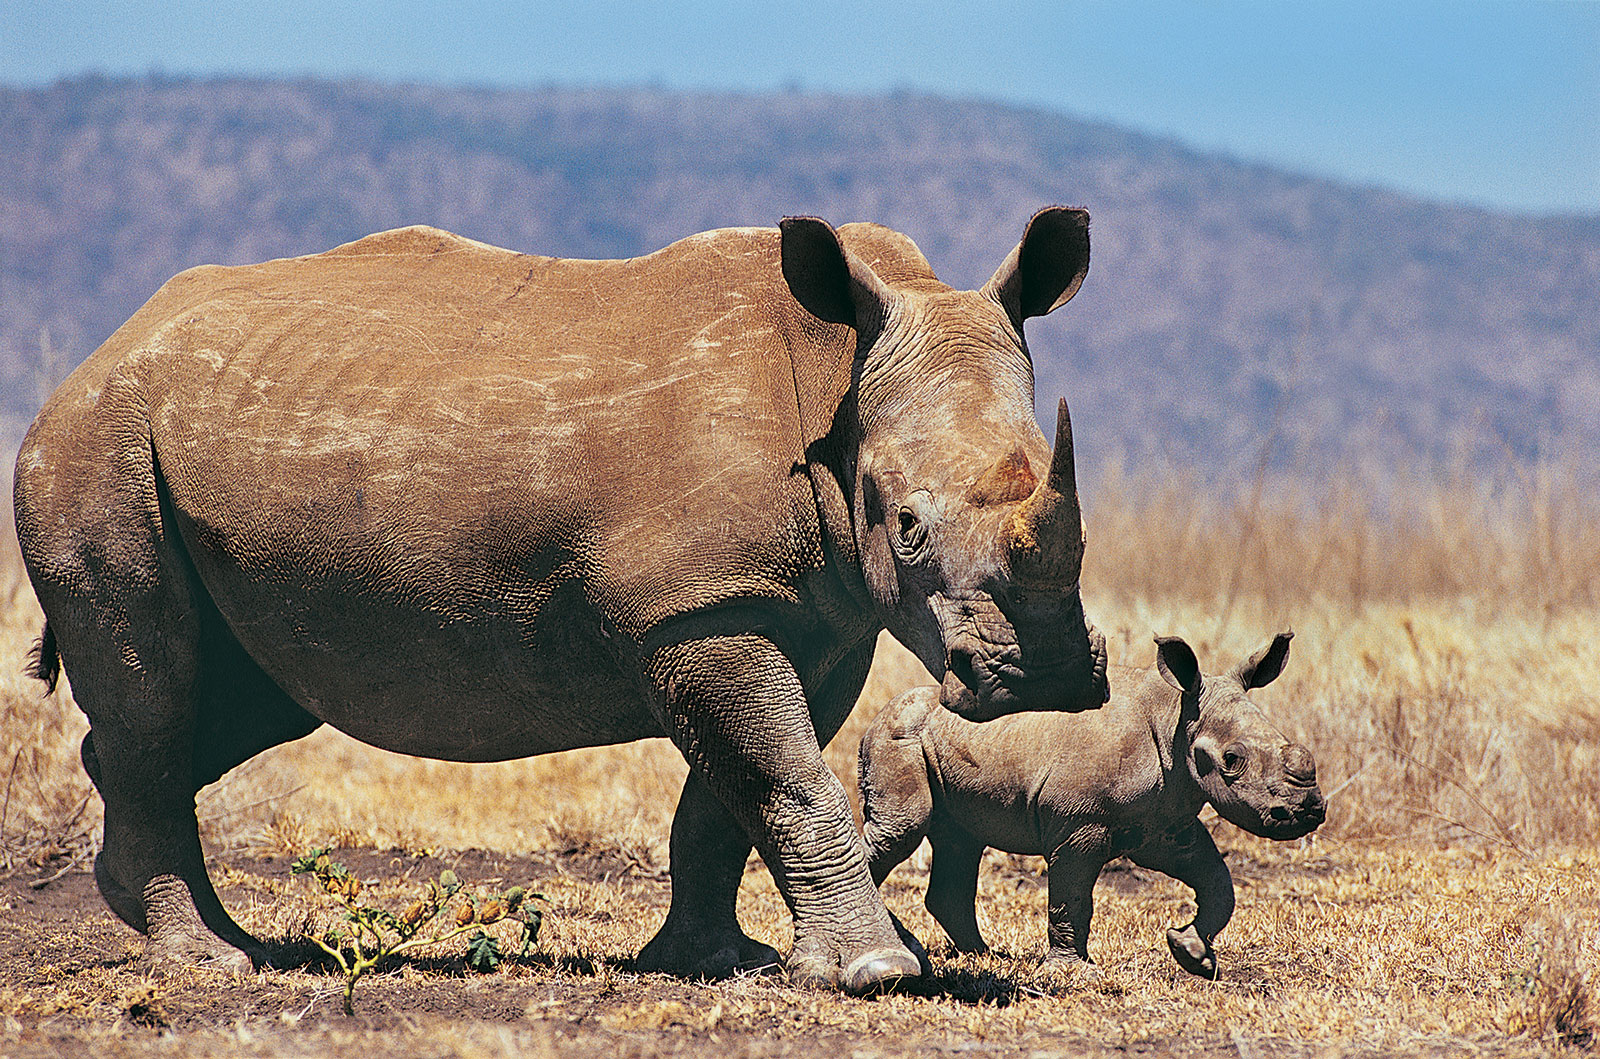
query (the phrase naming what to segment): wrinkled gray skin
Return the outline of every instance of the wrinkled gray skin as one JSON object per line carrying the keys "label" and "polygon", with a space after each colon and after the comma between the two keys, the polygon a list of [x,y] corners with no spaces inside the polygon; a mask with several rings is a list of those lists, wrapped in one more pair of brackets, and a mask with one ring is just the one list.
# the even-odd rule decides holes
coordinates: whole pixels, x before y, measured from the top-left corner
{"label": "wrinkled gray skin", "polygon": [[915,688],[888,704],[865,734],[860,745],[860,786],[872,876],[878,884],[927,837],[934,850],[926,906],[960,951],[984,951],[974,905],[980,858],[986,846],[1048,859],[1050,966],[1067,971],[1087,963],[1093,886],[1104,865],[1119,855],[1183,881],[1195,891],[1197,910],[1191,924],[1167,931],[1170,951],[1183,969],[1209,979],[1218,973],[1212,942],[1233,914],[1234,896],[1230,873],[1197,813],[1208,801],[1221,816],[1255,835],[1280,840],[1299,838],[1318,827],[1326,815],[1310,750],[1287,740],[1247,695],[1282,672],[1292,634],[1285,632],[1224,676],[1202,675],[1192,650],[1179,638],[1159,638],[1156,670],[1116,670],[1117,692],[1102,710],[1083,714],[1027,714],[975,725],[938,708],[936,688]]}
{"label": "wrinkled gray skin", "polygon": [[149,936],[149,961],[248,967],[263,951],[222,909],[203,866],[193,795],[258,752],[329,724],[380,748],[446,759],[481,762],[666,735],[692,766],[671,829],[672,908],[637,966],[708,977],[780,961],[738,927],[734,899],[753,843],[794,915],[793,978],[859,992],[919,970],[919,954],[898,933],[873,887],[846,794],[819,754],[854,704],[885,625],[945,680],[944,705],[977,718],[1029,708],[1091,709],[1106,699],[1104,641],[1086,625],[1077,588],[1083,541],[1064,403],[1055,451],[1038,429],[1023,322],[1069,300],[1088,269],[1087,214],[1057,207],[1041,211],[981,292],[955,291],[939,282],[909,238],[876,225],[789,218],[778,228],[711,231],[629,261],[575,261],[516,254],[423,226],[378,234],[321,255],[178,275],[62,384],[38,416],[18,455],[14,507],[26,566],[48,620],[35,672],[49,682],[63,662],[91,726],[81,756],[107,807],[96,881],[113,911]]}

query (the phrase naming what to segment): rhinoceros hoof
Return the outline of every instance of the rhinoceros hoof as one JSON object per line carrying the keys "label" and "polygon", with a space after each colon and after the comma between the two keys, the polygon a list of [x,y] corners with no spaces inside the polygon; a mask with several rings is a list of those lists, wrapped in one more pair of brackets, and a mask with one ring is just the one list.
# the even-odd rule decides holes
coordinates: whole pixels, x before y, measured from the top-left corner
{"label": "rhinoceros hoof", "polygon": [[1175,960],[1185,971],[1208,980],[1215,980],[1217,976],[1217,966],[1213,949],[1191,925],[1181,929],[1169,929],[1166,934],[1169,948]]}
{"label": "rhinoceros hoof", "polygon": [[137,964],[140,973],[153,977],[165,977],[194,971],[215,972],[239,980],[254,974],[256,967],[255,962],[245,952],[219,941],[215,950],[201,950],[197,946],[186,944],[167,944],[151,941]]}
{"label": "rhinoceros hoof", "polygon": [[220,938],[205,925],[195,908],[187,884],[175,875],[154,877],[144,889],[143,895],[149,937],[139,967],[146,973],[160,975],[192,969],[216,970],[237,978],[253,973],[258,962],[264,962],[265,951],[258,946],[254,956]]}
{"label": "rhinoceros hoof", "polygon": [[841,969],[839,962],[840,954],[830,953],[821,946],[798,947],[790,955],[786,970],[791,983],[807,988],[838,989],[852,995],[866,995],[891,989],[902,981],[920,977],[924,968],[924,961],[904,947],[875,948],[850,958]]}
{"label": "rhinoceros hoof", "polygon": [[849,963],[840,976],[840,986],[846,992],[857,996],[890,989],[905,980],[916,979],[924,973],[924,960],[903,949],[880,950],[862,955]]}
{"label": "rhinoceros hoof", "polygon": [[636,959],[635,969],[643,973],[664,973],[686,978],[721,979],[747,974],[780,972],[783,960],[777,950],[740,933],[733,937],[723,938],[657,936],[648,943]]}

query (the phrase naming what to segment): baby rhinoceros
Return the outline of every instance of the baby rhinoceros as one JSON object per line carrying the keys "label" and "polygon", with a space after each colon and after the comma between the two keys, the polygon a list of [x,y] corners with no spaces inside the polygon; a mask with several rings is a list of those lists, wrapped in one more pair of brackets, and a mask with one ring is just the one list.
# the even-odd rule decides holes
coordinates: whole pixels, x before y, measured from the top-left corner
{"label": "baby rhinoceros", "polygon": [[1111,684],[1117,691],[1101,709],[1078,714],[1033,712],[974,723],[940,706],[938,688],[915,688],[891,702],[868,729],[860,744],[860,783],[872,877],[878,884],[927,837],[934,852],[925,904],[959,951],[985,951],[974,911],[979,863],[986,847],[1047,858],[1049,894],[1048,967],[1065,970],[1086,964],[1093,886],[1104,865],[1119,855],[1180,880],[1194,890],[1197,908],[1191,924],[1166,932],[1171,953],[1183,969],[1208,979],[1217,977],[1212,941],[1233,915],[1234,895],[1230,872],[1197,813],[1208,801],[1222,817],[1256,835],[1281,840],[1303,837],[1324,822],[1325,808],[1310,750],[1285,738],[1247,694],[1277,678],[1285,665],[1292,633],[1284,632],[1225,675],[1202,674],[1193,650],[1179,637],[1157,637],[1156,670],[1125,669]]}

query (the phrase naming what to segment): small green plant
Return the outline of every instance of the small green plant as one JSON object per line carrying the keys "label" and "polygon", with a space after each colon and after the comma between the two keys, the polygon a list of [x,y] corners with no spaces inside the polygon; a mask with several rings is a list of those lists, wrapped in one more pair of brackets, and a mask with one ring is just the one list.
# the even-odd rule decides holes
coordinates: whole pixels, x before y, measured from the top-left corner
{"label": "small green plant", "polygon": [[321,888],[343,906],[345,926],[332,928],[311,940],[337,963],[345,976],[344,1011],[353,1016],[353,992],[360,977],[388,958],[426,946],[441,944],[467,934],[465,961],[470,968],[481,973],[493,972],[506,957],[498,938],[481,928],[504,921],[521,925],[514,958],[524,958],[536,942],[543,912],[531,902],[544,899],[542,894],[529,894],[520,886],[487,897],[466,892],[455,873],[447,868],[427,883],[423,894],[398,915],[361,901],[362,883],[322,847],[293,860],[291,875],[312,874]]}

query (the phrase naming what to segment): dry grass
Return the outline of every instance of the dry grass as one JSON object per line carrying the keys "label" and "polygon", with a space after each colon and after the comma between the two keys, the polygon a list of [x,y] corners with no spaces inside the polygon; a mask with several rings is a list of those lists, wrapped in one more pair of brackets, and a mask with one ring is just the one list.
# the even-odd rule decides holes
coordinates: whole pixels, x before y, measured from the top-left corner
{"label": "dry grass", "polygon": [[[1354,476],[1319,491],[1264,480],[1232,497],[1209,494],[1177,475],[1141,481],[1113,472],[1085,482],[1091,536],[1087,607],[1109,637],[1114,661],[1148,663],[1153,632],[1183,633],[1212,667],[1226,666],[1286,625],[1298,632],[1287,674],[1258,697],[1288,731],[1315,749],[1324,790],[1333,792],[1329,823],[1310,840],[1277,846],[1212,822],[1240,884],[1239,912],[1218,943],[1224,978],[1214,985],[1183,977],[1164,950],[1162,927],[1185,921],[1189,891],[1164,877],[1122,871],[1102,882],[1091,948],[1109,973],[1102,984],[1070,987],[1071,1003],[1039,1001],[1045,901],[1036,863],[990,854],[980,894],[980,918],[997,953],[983,957],[939,956],[935,996],[891,996],[870,1004],[797,993],[764,981],[703,987],[607,1010],[606,1032],[705,1035],[774,1024],[820,1039],[833,1032],[971,1043],[1086,1039],[1114,1045],[1205,1039],[1268,1055],[1298,1042],[1344,1042],[1353,1048],[1531,1053],[1590,1045],[1600,1021],[1600,698],[1600,511],[1573,474],[1546,469],[1477,482],[1461,475],[1416,479],[1378,511]],[[386,755],[326,730],[260,757],[202,794],[200,812],[211,848],[284,852],[321,844],[421,850],[478,847],[513,852],[606,849],[638,870],[619,879],[558,878],[540,884],[552,901],[543,944],[558,966],[586,966],[581,993],[631,988],[616,971],[656,928],[669,821],[685,766],[661,741],[494,765],[458,765]],[[43,876],[82,863],[96,838],[99,807],[75,758],[83,723],[66,692],[45,700],[19,670],[40,618],[11,551],[0,557],[0,765],[7,785],[0,868]],[[853,787],[856,741],[880,705],[927,674],[887,639],[859,706],[826,756]],[[749,931],[781,947],[788,941],[788,919],[765,871],[753,862],[740,908]],[[239,913],[247,927],[278,938],[307,929],[311,896],[269,891]],[[890,879],[885,896],[921,938],[943,940],[920,906],[926,851]],[[555,1048],[539,1026],[571,1015],[565,999],[528,1012],[512,1044],[481,1043],[480,1055]],[[4,1012],[35,1010],[40,996],[0,997]]]}

